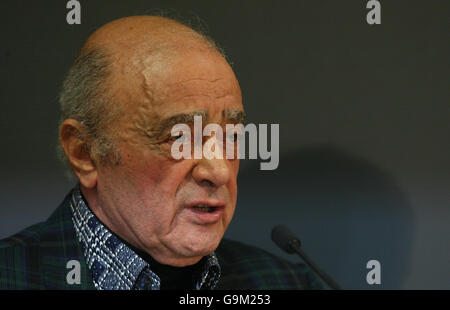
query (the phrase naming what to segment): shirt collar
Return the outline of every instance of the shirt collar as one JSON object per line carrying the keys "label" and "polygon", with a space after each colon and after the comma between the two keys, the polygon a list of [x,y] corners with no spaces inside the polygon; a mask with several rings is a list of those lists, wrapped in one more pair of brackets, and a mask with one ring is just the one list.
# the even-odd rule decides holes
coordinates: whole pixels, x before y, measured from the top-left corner
{"label": "shirt collar", "polygon": [[[70,207],[72,212],[72,219],[78,240],[80,244],[94,283],[95,287],[100,290],[122,290],[126,289],[149,290],[159,290],[161,286],[160,278],[151,269],[147,262],[138,255],[117,236],[102,224],[98,218],[92,213],[79,188],[78,184],[72,191]],[[195,289],[213,289],[216,285],[220,277],[220,266],[214,252],[206,257],[202,271],[199,276]]]}

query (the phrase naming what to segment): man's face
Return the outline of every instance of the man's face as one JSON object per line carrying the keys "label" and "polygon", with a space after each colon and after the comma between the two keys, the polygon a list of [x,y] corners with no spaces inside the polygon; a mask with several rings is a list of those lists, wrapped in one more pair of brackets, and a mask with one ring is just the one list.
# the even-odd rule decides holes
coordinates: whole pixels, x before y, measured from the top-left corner
{"label": "man's face", "polygon": [[[165,63],[163,67],[146,60],[145,55],[140,55],[134,63],[141,66],[134,78],[118,82],[118,97],[125,107],[123,115],[117,123],[111,125],[116,133],[116,143],[121,159],[120,164],[115,166],[98,166],[97,203],[107,225],[127,241],[145,251],[161,263],[179,266],[192,264],[213,251],[218,245],[233,216],[237,197],[237,177],[239,166],[239,159],[172,159],[171,146],[174,140],[171,136],[172,125],[190,119],[185,115],[203,114],[203,127],[208,123],[216,123],[224,126],[241,120],[227,117],[243,111],[240,89],[232,70],[221,56],[216,53],[201,51],[190,51]],[[213,212],[205,212],[193,206],[208,205]]]}

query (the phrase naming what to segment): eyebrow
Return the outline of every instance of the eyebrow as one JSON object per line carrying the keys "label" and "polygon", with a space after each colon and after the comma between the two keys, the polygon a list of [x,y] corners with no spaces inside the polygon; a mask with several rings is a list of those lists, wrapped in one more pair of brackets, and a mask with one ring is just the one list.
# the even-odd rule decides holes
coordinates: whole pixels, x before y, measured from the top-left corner
{"label": "eyebrow", "polygon": [[[161,134],[171,129],[174,125],[182,123],[185,124],[190,125],[194,124],[194,116],[201,116],[204,122],[208,117],[208,112],[203,110],[197,110],[199,111],[194,111],[186,113],[179,113],[162,120],[158,126],[156,132],[161,133]],[[241,110],[235,110],[227,109],[222,111],[222,121],[225,122],[243,123],[245,120],[245,112]]]}
{"label": "eyebrow", "polygon": [[165,119],[163,119],[158,127],[158,132],[162,133],[170,129],[175,125],[181,123],[189,125],[194,124],[194,117],[197,116],[201,116],[203,121],[207,118],[208,114],[206,111],[194,111],[186,113],[182,113],[176,114]]}
{"label": "eyebrow", "polygon": [[225,122],[230,122],[240,123],[244,123],[246,115],[244,111],[240,110],[231,110],[227,109],[222,111],[222,117]]}

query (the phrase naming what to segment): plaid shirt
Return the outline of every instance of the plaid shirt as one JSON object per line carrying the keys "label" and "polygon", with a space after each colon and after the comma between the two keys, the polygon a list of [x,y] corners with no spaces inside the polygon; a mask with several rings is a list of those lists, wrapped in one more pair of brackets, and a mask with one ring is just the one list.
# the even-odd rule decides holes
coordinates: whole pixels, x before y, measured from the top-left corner
{"label": "plaid shirt", "polygon": [[[15,235],[0,241],[0,289],[74,289],[78,290],[85,289],[96,290],[95,284],[75,230],[70,206],[72,194],[70,193],[47,221],[32,226]],[[322,289],[322,284],[307,266],[294,264],[279,258],[261,249],[246,245],[239,242],[223,239],[215,252],[217,259],[220,264],[221,275],[215,288],[220,290],[237,289]],[[68,263],[74,260],[80,263],[79,269],[80,279],[79,283],[74,283],[67,280],[71,269]]]}
{"label": "plaid shirt", "polygon": [[[80,242],[87,266],[90,269],[94,284],[97,289],[104,290],[134,289],[139,290],[159,290],[161,285],[161,281],[158,275],[153,272],[147,262],[143,259],[100,222],[96,216],[90,210],[78,186],[73,191],[70,203],[70,207],[72,212],[72,218],[79,243]],[[220,267],[216,255],[213,253],[203,259],[203,270],[193,277],[197,278],[195,289],[213,289],[220,277]]]}

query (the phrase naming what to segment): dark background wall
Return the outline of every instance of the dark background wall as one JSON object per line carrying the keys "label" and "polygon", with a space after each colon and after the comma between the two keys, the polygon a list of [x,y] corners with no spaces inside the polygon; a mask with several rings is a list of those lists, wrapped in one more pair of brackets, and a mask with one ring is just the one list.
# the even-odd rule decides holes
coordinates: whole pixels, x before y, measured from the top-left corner
{"label": "dark background wall", "polygon": [[[270,240],[270,230],[274,224],[284,223],[301,236],[306,251],[345,288],[375,289],[379,288],[450,289],[450,213],[449,78],[448,1],[382,1],[382,25],[371,26],[366,23],[366,1],[140,1],[82,1],[82,25],[67,25],[65,1],[0,1],[0,69],[0,130],[1,134],[0,171],[0,239],[48,217],[72,186],[64,177],[61,165],[57,162],[55,152],[58,113],[57,96],[61,81],[82,43],[92,31],[110,20],[156,8],[174,9],[185,17],[195,13],[208,24],[211,35],[224,46],[232,61],[243,91],[245,107],[252,123],[280,123],[280,167],[274,171],[259,171],[257,162],[247,161],[242,163],[238,207],[226,236],[250,243],[296,262],[297,258],[282,254]],[[381,261],[382,283],[379,287],[366,284],[366,262],[372,259]]]}

